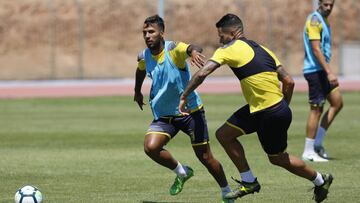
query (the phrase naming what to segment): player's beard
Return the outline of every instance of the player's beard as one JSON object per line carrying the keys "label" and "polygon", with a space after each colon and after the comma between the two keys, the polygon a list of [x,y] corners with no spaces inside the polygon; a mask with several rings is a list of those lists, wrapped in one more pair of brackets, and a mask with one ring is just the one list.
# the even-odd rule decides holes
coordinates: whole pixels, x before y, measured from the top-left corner
{"label": "player's beard", "polygon": [[324,17],[326,18],[330,15],[331,11],[326,11],[319,9],[319,13]]}
{"label": "player's beard", "polygon": [[159,53],[160,51],[160,49],[163,42],[164,44],[164,39],[161,38],[161,39],[154,41],[152,44],[148,45],[148,47],[151,51],[153,53]]}

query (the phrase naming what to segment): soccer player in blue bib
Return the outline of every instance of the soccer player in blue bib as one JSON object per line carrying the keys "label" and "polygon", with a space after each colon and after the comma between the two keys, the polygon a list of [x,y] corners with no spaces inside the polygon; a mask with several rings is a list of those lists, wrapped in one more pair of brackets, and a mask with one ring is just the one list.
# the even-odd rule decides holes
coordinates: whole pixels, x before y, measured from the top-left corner
{"label": "soccer player in blue bib", "polygon": [[[170,195],[176,195],[182,191],[185,182],[194,175],[193,169],[188,166],[183,165],[172,156],[164,147],[180,130],[187,134],[190,138],[193,149],[197,157],[215,179],[221,188],[222,195],[223,197],[231,191],[227,181],[221,164],[215,159],[210,150],[208,132],[202,101],[197,93],[193,92],[187,96],[187,107],[192,112],[185,116],[180,113],[178,109],[181,94],[188,83],[191,76],[188,65],[185,60],[190,56],[192,63],[199,67],[204,64],[202,52],[201,48],[194,45],[189,45],[182,42],[165,41],[163,37],[165,28],[163,19],[157,15],[146,18],[143,27],[143,37],[148,48],[142,51],[138,57],[138,67],[136,71],[136,79],[134,99],[142,110],[144,103],[141,88],[146,75],[152,79],[149,102],[154,118],[145,136],[144,143],[144,149],[146,154],[152,159],[159,164],[174,171],[176,175],[175,181],[170,189]],[[222,202],[232,202],[235,200],[223,198]]]}
{"label": "soccer player in blue bib", "polygon": [[[305,55],[303,72],[304,76],[308,83],[309,91],[310,112],[308,117],[306,129],[306,137],[304,151],[302,157],[305,160],[317,162],[328,162],[328,155],[323,146],[323,141],[325,134],[335,117],[341,109],[343,105],[342,97],[338,87],[339,86],[337,78],[331,69],[329,65],[331,57],[331,30],[327,18],[331,13],[335,0],[319,0],[319,6],[318,10],[310,14],[307,18],[304,30],[304,41]],[[323,107],[326,100],[328,100],[330,107],[323,115],[319,127],[319,122],[323,111]]]}
{"label": "soccer player in blue bib", "polygon": [[[339,89],[339,85],[337,77],[332,71],[329,65],[331,57],[331,31],[329,23],[327,19],[331,12],[335,2],[335,0],[319,0],[319,6],[318,10],[312,13],[307,17],[304,32],[304,43],[305,51],[304,68],[303,70],[305,79],[307,80],[309,88],[309,95],[310,111],[306,127],[306,135],[304,151],[302,157],[305,160],[317,162],[327,162],[329,157],[323,146],[323,141],[326,132],[337,115],[343,106],[343,101]],[[329,109],[323,114],[323,108],[326,100],[328,100],[330,105]],[[322,113],[323,115],[321,121],[320,120]]]}
{"label": "soccer player in blue bib", "polygon": [[[206,77],[222,65],[228,65],[240,81],[241,88],[247,104],[236,111],[216,132],[216,136],[239,171],[242,181],[238,181],[239,187],[226,196],[230,198],[237,198],[260,190],[260,185],[256,178],[253,174],[247,162],[243,148],[237,137],[256,132],[263,149],[267,154],[270,162],[285,169],[294,174],[312,181],[315,185],[314,194],[314,199],[318,202],[323,201],[327,196],[329,187],[332,182],[332,175],[328,174],[321,174],[310,167],[302,160],[286,152],[287,144],[287,131],[292,120],[292,114],[289,105],[292,96],[294,84],[293,80],[290,75],[286,72],[273,52],[261,45],[244,37],[242,20],[234,14],[227,14],[220,19],[216,24],[220,41],[224,46],[217,49],[211,59],[207,61],[204,67],[197,71],[182,94],[179,109],[186,115],[186,109],[187,97],[203,82]],[[282,84],[282,88],[280,88],[280,80]]]}

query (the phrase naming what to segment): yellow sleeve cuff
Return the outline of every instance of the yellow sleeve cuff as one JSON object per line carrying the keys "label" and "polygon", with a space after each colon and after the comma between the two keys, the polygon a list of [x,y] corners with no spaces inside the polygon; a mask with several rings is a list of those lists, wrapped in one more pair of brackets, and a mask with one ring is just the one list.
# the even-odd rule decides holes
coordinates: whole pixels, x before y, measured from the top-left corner
{"label": "yellow sleeve cuff", "polygon": [[145,70],[146,68],[145,61],[146,60],[142,59],[138,61],[138,69],[141,70]]}
{"label": "yellow sleeve cuff", "polygon": [[221,65],[223,65],[225,62],[225,58],[226,54],[224,53],[224,49],[222,48],[218,48],[210,59],[211,60]]}

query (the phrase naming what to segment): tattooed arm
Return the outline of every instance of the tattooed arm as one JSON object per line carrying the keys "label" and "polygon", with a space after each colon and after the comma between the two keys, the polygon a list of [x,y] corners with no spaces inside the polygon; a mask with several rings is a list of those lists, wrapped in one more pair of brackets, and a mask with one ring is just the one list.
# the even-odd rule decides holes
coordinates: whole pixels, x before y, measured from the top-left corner
{"label": "tattooed arm", "polygon": [[208,75],[209,75],[220,66],[219,64],[210,60],[205,64],[205,66],[197,71],[192,77],[192,78],[185,89],[180,98],[179,109],[179,111],[183,114],[187,114],[185,107],[186,105],[186,100],[187,96],[199,86],[205,79]]}
{"label": "tattooed arm", "polygon": [[287,73],[283,67],[284,66],[280,66],[277,68],[278,78],[282,83],[282,92],[284,96],[285,101],[289,104],[291,104],[290,103],[292,96],[295,84],[293,78]]}

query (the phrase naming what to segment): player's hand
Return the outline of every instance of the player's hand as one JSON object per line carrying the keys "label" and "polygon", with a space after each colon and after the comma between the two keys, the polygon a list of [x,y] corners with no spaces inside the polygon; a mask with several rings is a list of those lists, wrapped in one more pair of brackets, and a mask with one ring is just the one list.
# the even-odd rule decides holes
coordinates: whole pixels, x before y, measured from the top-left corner
{"label": "player's hand", "polygon": [[138,105],[141,110],[143,110],[143,105],[145,105],[147,104],[143,102],[143,94],[140,92],[135,92],[134,97],[134,101],[137,102]]}
{"label": "player's hand", "polygon": [[192,66],[198,66],[196,67],[201,68],[203,67],[205,63],[204,58],[205,60],[205,56],[197,51],[195,50],[193,50],[191,54],[191,58],[190,62]]}
{"label": "player's hand", "polygon": [[180,100],[179,105],[178,109],[179,107],[179,112],[183,115],[189,115],[189,111],[190,110],[186,109],[186,105],[187,101],[185,97],[181,97]]}
{"label": "player's hand", "polygon": [[330,83],[330,85],[335,87],[339,85],[337,77],[332,73],[329,73],[327,76]]}

